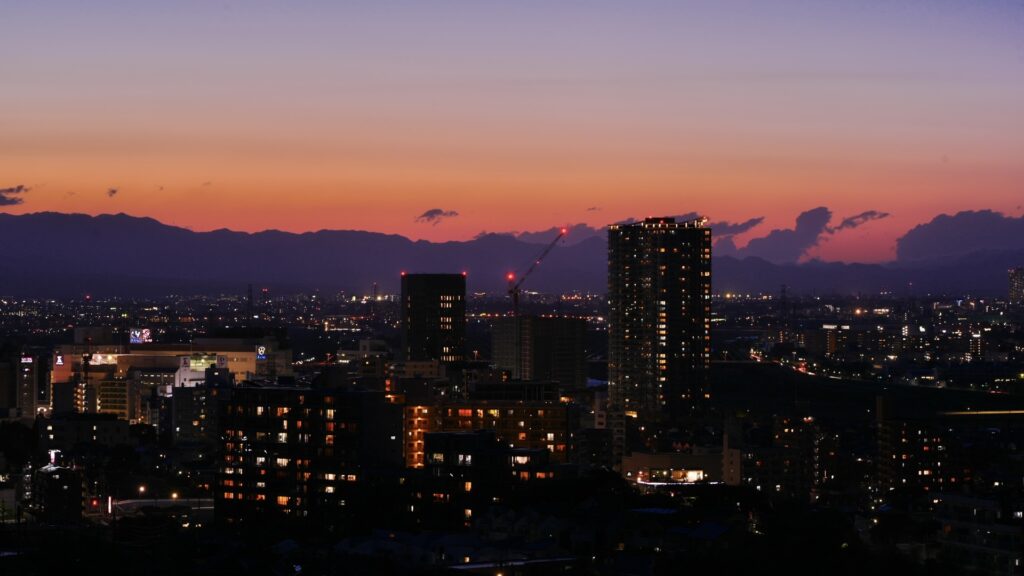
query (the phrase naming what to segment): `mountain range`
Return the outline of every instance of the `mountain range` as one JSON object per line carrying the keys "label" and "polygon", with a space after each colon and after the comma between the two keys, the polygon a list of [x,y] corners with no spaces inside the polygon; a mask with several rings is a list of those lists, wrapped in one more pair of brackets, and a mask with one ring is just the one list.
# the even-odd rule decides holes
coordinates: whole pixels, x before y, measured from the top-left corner
{"label": "mountain range", "polygon": [[[0,213],[0,297],[67,297],[85,294],[131,296],[213,293],[243,293],[249,283],[283,292],[316,289],[367,292],[376,281],[384,292],[397,290],[401,272],[467,272],[469,291],[504,292],[507,271],[522,271],[544,247],[535,241],[504,234],[485,234],[468,241],[439,242],[414,241],[402,236],[362,231],[325,230],[301,234],[272,230],[254,233],[219,230],[199,232],[160,223],[153,219],[120,214],[95,216],[47,212],[19,215]],[[718,256],[713,260],[714,287],[717,292],[776,293],[784,283],[793,293],[844,294],[881,292],[1003,295],[1007,288],[1007,269],[1024,261],[1024,249],[998,250],[979,250],[953,257],[880,264],[854,264],[813,261],[799,264],[777,264],[755,257]],[[594,236],[572,244],[557,246],[523,287],[546,292],[584,291],[597,293],[606,291],[607,246],[604,237]]]}

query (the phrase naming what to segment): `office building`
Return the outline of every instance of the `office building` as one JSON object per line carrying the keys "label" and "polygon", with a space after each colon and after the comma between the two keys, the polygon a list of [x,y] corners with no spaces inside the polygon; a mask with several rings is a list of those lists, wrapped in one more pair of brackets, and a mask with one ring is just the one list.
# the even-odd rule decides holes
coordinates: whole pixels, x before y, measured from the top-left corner
{"label": "office building", "polygon": [[438,360],[447,364],[464,361],[466,324],[465,307],[466,279],[464,274],[403,274],[401,280],[401,306],[400,310],[401,338],[400,360],[417,361]]}

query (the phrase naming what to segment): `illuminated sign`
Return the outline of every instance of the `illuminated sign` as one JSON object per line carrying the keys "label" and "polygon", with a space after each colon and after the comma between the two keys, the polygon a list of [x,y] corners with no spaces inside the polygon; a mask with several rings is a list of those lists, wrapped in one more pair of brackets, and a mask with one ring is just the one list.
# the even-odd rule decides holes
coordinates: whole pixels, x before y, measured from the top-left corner
{"label": "illuminated sign", "polygon": [[143,344],[152,343],[152,334],[150,329],[146,328],[132,328],[129,333],[129,340],[130,344]]}
{"label": "illuminated sign", "polygon": [[34,361],[32,357],[23,356],[20,360],[21,364],[30,364]]}
{"label": "illuminated sign", "polygon": [[95,353],[90,356],[89,363],[91,365],[115,365],[117,362],[117,355],[111,354],[103,354]]}
{"label": "illuminated sign", "polygon": [[267,354],[268,350],[267,346],[263,345],[256,346],[256,360],[262,361],[267,359]]}
{"label": "illuminated sign", "polygon": [[55,365],[58,366],[63,366],[65,362],[64,360],[64,356],[61,354],[57,354],[55,358]]}
{"label": "illuminated sign", "polygon": [[220,365],[222,357],[225,367],[227,361],[225,357],[203,354],[196,354],[189,356],[184,356],[180,357],[179,368],[199,372],[205,371],[206,369],[215,365]]}

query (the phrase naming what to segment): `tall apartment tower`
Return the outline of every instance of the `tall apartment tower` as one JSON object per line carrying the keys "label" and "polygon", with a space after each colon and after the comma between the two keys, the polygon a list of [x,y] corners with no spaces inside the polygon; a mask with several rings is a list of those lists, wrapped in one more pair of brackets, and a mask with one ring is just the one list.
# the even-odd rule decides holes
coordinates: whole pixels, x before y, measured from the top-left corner
{"label": "tall apartment tower", "polygon": [[1024,306],[1024,267],[1017,267],[1009,270],[1009,300],[1012,305]]}
{"label": "tall apartment tower", "polygon": [[405,361],[417,361],[436,360],[448,364],[464,360],[466,321],[466,278],[465,274],[403,274],[401,280],[401,306],[400,313],[401,335],[401,359]]}
{"label": "tall apartment tower", "polygon": [[678,222],[673,218],[648,218],[641,222],[610,226],[608,231],[609,267],[609,415],[614,432],[613,447],[621,457],[624,441],[625,418],[636,418],[640,422],[669,422],[688,413],[705,393],[707,370],[710,358],[711,230],[703,219]]}

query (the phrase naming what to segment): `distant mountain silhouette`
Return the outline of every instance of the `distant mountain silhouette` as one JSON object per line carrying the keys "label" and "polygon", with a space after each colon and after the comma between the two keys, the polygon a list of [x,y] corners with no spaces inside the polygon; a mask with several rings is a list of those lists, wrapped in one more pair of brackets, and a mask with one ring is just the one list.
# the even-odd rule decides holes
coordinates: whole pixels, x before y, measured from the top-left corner
{"label": "distant mountain silhouette", "polygon": [[[469,291],[504,292],[506,272],[524,269],[542,247],[504,234],[486,234],[469,241],[436,243],[411,240],[402,236],[360,231],[322,231],[298,234],[278,231],[247,233],[224,230],[196,232],[125,214],[91,216],[78,214],[38,213],[18,216],[0,213],[0,296],[62,297],[85,294],[135,296],[211,293],[243,293],[247,283],[271,287],[280,292],[310,289],[368,291],[375,281],[386,291],[397,290],[400,272],[467,272]],[[717,257],[713,265],[715,291],[776,292],[782,283],[795,292],[838,293],[867,293],[880,291],[1005,294],[1007,268],[1024,261],[1024,250],[999,251],[989,251],[941,261],[900,265],[822,263],[778,265],[756,258]],[[549,292],[572,291],[605,292],[607,248],[603,237],[590,237],[575,244],[557,247],[531,277],[526,288]]]}

